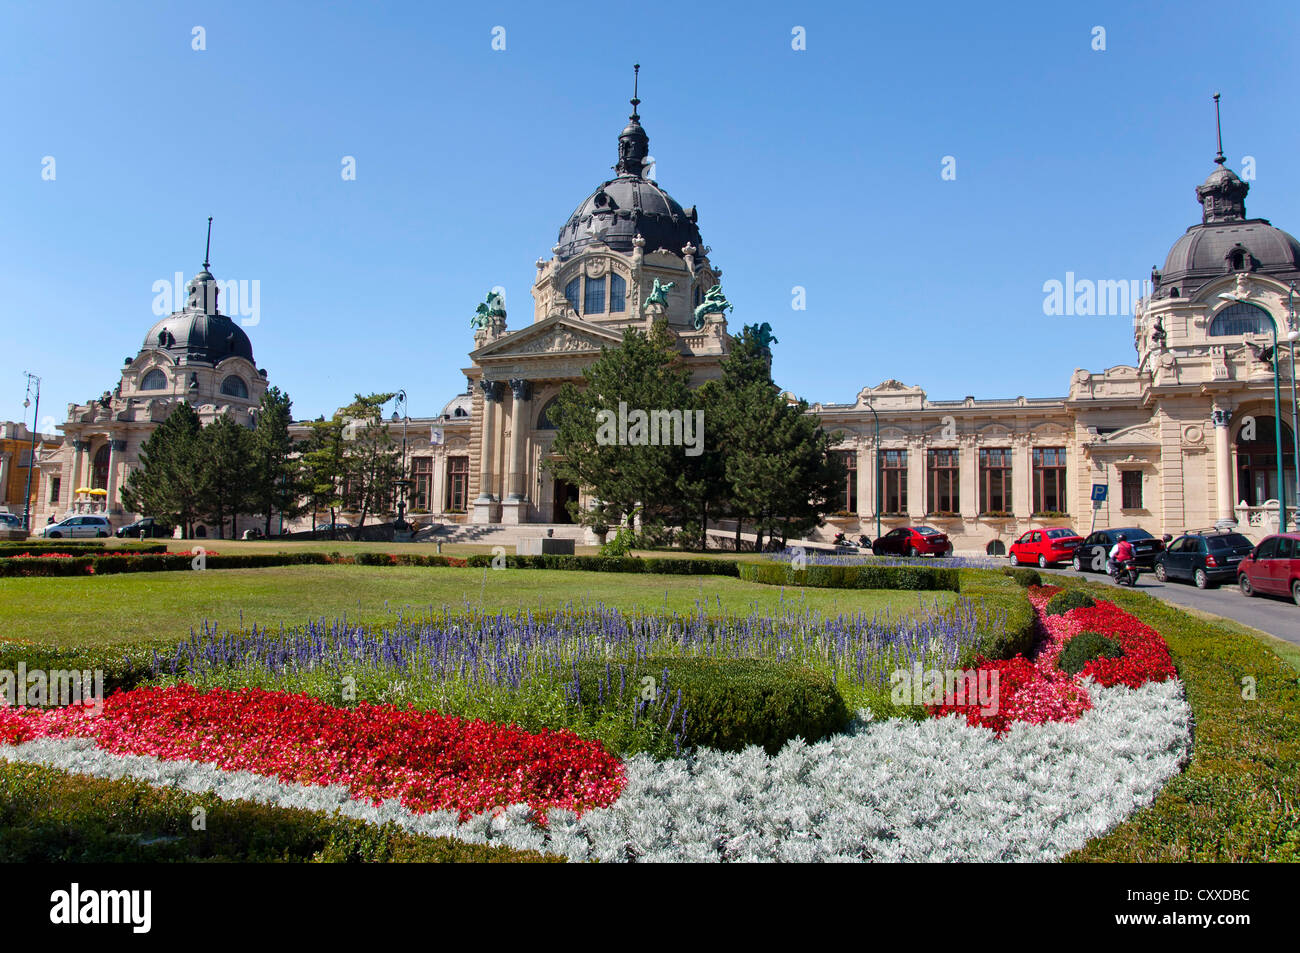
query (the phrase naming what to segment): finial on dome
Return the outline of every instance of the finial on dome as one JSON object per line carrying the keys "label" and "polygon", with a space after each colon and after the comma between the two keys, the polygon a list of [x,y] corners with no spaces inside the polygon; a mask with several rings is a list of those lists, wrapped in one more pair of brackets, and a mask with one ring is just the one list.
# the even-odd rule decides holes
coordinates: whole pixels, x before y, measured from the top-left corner
{"label": "finial on dome", "polygon": [[205,250],[205,257],[203,265],[205,272],[210,268],[210,249],[211,227],[213,219],[210,215],[208,218],[207,239]]}
{"label": "finial on dome", "polygon": [[1218,151],[1214,161],[1222,167],[1225,163],[1225,157],[1222,148],[1221,121],[1220,120],[1220,92],[1214,92],[1213,97],[1215,103],[1216,119],[1216,131],[1218,143]]}
{"label": "finial on dome", "polygon": [[630,101],[633,109],[630,119],[634,120],[639,120],[637,109],[640,103],[638,96],[639,80],[639,64],[634,64],[634,93],[633,97]]}
{"label": "finial on dome", "polygon": [[619,136],[619,159],[614,170],[621,176],[641,177],[645,166],[644,161],[648,155],[648,137],[640,123],[637,108],[641,102],[638,97],[639,87],[639,64],[634,64],[634,95],[630,102],[633,110],[627,125]]}

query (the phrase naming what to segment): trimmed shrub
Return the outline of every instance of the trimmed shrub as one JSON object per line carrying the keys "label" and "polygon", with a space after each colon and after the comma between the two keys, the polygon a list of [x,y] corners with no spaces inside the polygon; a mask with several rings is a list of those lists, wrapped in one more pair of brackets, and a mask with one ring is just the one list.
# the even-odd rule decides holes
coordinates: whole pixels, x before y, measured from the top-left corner
{"label": "trimmed shrub", "polygon": [[[188,552],[114,556],[74,555],[67,558],[50,557],[0,558],[0,576],[76,576],[114,574],[132,572],[175,571],[194,569],[194,554]],[[299,552],[295,553],[209,553],[204,556],[204,569],[257,568],[306,564],[322,565],[341,561],[319,552]]]}
{"label": "trimmed shrub", "polygon": [[1055,594],[1047,602],[1044,610],[1047,615],[1062,615],[1076,608],[1091,608],[1096,605],[1095,601],[1087,592],[1080,588],[1069,588]]}
{"label": "trimmed shrub", "polygon": [[960,570],[953,568],[914,566],[835,565],[811,565],[799,571],[786,563],[766,562],[745,562],[737,564],[739,576],[742,580],[773,585],[802,586],[820,588],[907,590],[920,591],[960,591]]}
{"label": "trimmed shrub", "polygon": [[[557,862],[563,859],[534,852],[414,835],[390,823],[379,827],[342,815],[218,798],[214,794],[155,788],[141,781],[99,779],[32,764],[0,762],[0,863],[91,862],[103,863],[181,861],[269,862]],[[221,818],[203,830],[192,830],[193,808],[201,806],[209,818]]]}
{"label": "trimmed shrub", "polygon": [[1027,588],[1031,586],[1040,586],[1044,584],[1041,575],[1038,570],[1030,568],[1005,568],[1001,571],[1009,576],[1022,586]]}
{"label": "trimmed shrub", "polygon": [[[505,555],[505,567],[512,569],[541,569],[582,571],[737,576],[737,564],[734,560],[700,558],[652,558],[573,555]],[[491,567],[493,557],[485,553],[468,556],[466,562],[471,568]]]}
{"label": "trimmed shrub", "polygon": [[1030,656],[1038,637],[1037,618],[1027,592],[1015,579],[1003,572],[988,570],[963,570],[961,595],[979,604],[981,614],[980,637],[976,644],[963,650],[958,665],[964,668],[975,667],[977,659],[981,657],[992,660],[1009,660],[1017,655]]}
{"label": "trimmed shrub", "polygon": [[1125,655],[1119,642],[1095,631],[1085,630],[1072,637],[1066,644],[1057,659],[1057,667],[1072,675],[1076,675],[1090,662],[1099,658],[1117,659]]}
{"label": "trimmed shrub", "polygon": [[[797,736],[811,743],[843,729],[849,719],[848,707],[828,676],[792,663],[761,659],[650,658],[584,663],[577,667],[581,705],[602,709],[624,709],[637,705],[640,717],[654,720],[670,734],[678,735],[685,718],[682,745],[736,751],[756,744],[772,755]],[[647,688],[654,687],[654,701],[644,700]]]}

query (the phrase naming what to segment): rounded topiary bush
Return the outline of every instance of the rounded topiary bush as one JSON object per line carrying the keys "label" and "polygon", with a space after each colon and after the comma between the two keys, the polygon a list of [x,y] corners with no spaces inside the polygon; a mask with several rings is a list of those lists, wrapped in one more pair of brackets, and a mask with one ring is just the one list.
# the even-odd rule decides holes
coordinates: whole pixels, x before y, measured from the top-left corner
{"label": "rounded topiary bush", "polygon": [[1087,630],[1072,637],[1062,650],[1057,661],[1058,668],[1072,675],[1078,674],[1090,662],[1099,658],[1116,659],[1124,655],[1121,645],[1115,640],[1095,631]]}
{"label": "rounded topiary bush", "polygon": [[1046,615],[1061,615],[1075,608],[1090,608],[1095,606],[1095,600],[1082,589],[1073,588],[1062,591],[1052,596],[1048,601],[1045,607]]}
{"label": "rounded topiary bush", "polygon": [[812,743],[845,728],[850,716],[847,706],[828,676],[792,663],[758,659],[654,658],[585,663],[578,668],[579,691],[584,708],[616,710],[638,708],[638,718],[656,721],[676,737],[685,727],[681,740],[682,747],[705,747],[734,752],[755,744],[774,754],[795,736]]}
{"label": "rounded topiary bush", "polygon": [[1007,568],[1002,571],[1016,580],[1017,583],[1026,588],[1033,586],[1040,586],[1044,583],[1038,570],[1029,568]]}

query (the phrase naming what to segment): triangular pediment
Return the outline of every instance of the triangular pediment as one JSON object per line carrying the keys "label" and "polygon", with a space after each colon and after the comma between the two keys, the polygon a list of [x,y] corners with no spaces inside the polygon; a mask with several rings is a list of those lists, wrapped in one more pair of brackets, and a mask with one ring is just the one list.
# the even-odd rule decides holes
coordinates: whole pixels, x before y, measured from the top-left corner
{"label": "triangular pediment", "polygon": [[561,353],[599,352],[602,347],[618,345],[623,340],[621,335],[598,325],[561,315],[556,315],[503,336],[472,352],[469,356],[478,363],[486,359],[512,358]]}

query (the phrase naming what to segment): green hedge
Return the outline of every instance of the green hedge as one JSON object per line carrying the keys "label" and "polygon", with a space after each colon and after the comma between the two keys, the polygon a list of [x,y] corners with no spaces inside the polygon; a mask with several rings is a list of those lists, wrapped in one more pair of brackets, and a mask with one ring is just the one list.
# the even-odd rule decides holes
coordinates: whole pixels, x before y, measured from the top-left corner
{"label": "green hedge", "polygon": [[1095,606],[1095,601],[1085,590],[1076,586],[1065,589],[1051,596],[1044,609],[1046,615],[1062,615],[1076,608],[1091,608]]}
{"label": "green hedge", "polygon": [[1041,575],[1038,570],[1027,568],[1005,568],[1001,571],[1015,580],[1020,585],[1025,587],[1036,586],[1041,586],[1043,582]]}
{"label": "green hedge", "polygon": [[[738,576],[738,564],[735,560],[703,558],[657,558],[562,555],[504,555],[506,569],[537,569],[658,574]],[[494,556],[486,554],[468,556],[468,566],[477,568],[492,567]]]}
{"label": "green hedge", "polygon": [[[175,571],[194,569],[195,556],[191,553],[173,553],[120,556],[101,556],[75,555],[68,558],[50,557],[22,557],[0,558],[0,576],[75,576],[113,574],[135,572]],[[204,556],[204,568],[210,569],[256,568],[304,564],[327,564],[340,561],[322,552],[300,552],[296,553],[212,553]]]}
{"label": "green hedge", "polygon": [[[417,836],[390,824],[376,826],[341,815],[217,798],[213,795],[152,787],[136,780],[111,780],[78,775],[48,767],[0,761],[0,863],[62,862],[181,862],[204,861],[247,862],[560,862],[560,858],[502,847],[470,844],[452,839]],[[203,809],[205,830],[192,830],[195,808]]]}
{"label": "green hedge", "polygon": [[777,562],[747,562],[739,564],[739,576],[742,580],[773,585],[803,586],[822,588],[907,590],[930,591],[960,591],[960,569],[913,566],[835,565],[810,565],[799,571],[788,564]]}
{"label": "green hedge", "polygon": [[25,541],[0,541],[0,557],[9,557],[28,552],[54,552],[76,554],[91,554],[107,552],[162,553],[167,551],[167,544],[112,539],[100,540],[79,539],[75,540],[46,540],[42,538],[38,538]]}
{"label": "green hedge", "polygon": [[39,670],[47,672],[61,670],[90,671],[99,670],[104,672],[104,695],[109,695],[119,689],[128,690],[136,687],[153,677],[152,664],[155,649],[166,654],[175,650],[175,639],[109,648],[87,647],[59,647],[13,643],[0,644],[0,671],[17,672],[22,664],[29,672]]}
{"label": "green hedge", "polygon": [[1169,647],[1193,713],[1195,728],[1192,758],[1184,772],[1171,779],[1149,807],[1067,857],[1067,861],[1214,863],[1300,862],[1300,681],[1295,670],[1257,638],[1229,630],[1217,622],[1200,619],[1138,591],[1093,585],[1094,594],[1118,604],[1160,633]]}
{"label": "green hedge", "polygon": [[672,735],[678,735],[684,711],[685,723],[684,746],[734,751],[757,744],[773,755],[795,736],[813,742],[843,729],[851,715],[830,677],[795,664],[762,659],[651,658],[647,659],[583,663],[578,670],[582,706],[625,710],[643,698],[644,678],[652,678],[659,704],[648,704],[643,717],[655,720]]}
{"label": "green hedge", "polygon": [[977,643],[963,651],[959,661],[961,667],[971,667],[979,656],[989,659],[1009,659],[1017,655],[1030,656],[1039,637],[1037,619],[1026,590],[1011,576],[995,570],[968,570],[962,570],[961,596],[977,603],[981,613],[980,635]]}
{"label": "green hedge", "polygon": [[1096,631],[1085,630],[1072,637],[1065,645],[1057,659],[1057,667],[1072,675],[1078,674],[1089,662],[1101,658],[1114,659],[1122,657],[1124,653],[1119,642]]}

